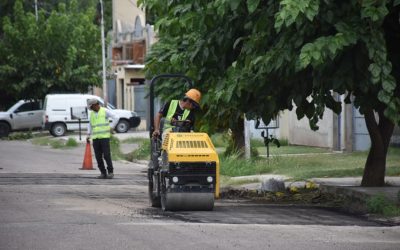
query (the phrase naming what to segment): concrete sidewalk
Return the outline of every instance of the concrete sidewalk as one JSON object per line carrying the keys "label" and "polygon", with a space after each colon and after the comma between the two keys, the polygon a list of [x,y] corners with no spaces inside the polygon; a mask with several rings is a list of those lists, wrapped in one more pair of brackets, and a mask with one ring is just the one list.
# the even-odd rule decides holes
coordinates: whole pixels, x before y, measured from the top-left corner
{"label": "concrete sidewalk", "polygon": [[386,217],[382,215],[374,214],[369,214],[367,203],[370,199],[379,195],[382,195],[399,207],[400,205],[400,177],[386,177],[385,179],[387,186],[381,187],[361,187],[361,177],[348,177],[346,178],[316,178],[312,180],[319,184],[319,188],[322,193],[334,194],[336,196],[341,196],[345,198],[345,200],[342,208],[351,213],[361,214],[366,215],[369,219],[390,225],[400,225],[400,217]]}
{"label": "concrete sidewalk", "polygon": [[325,192],[340,194],[350,197],[353,199],[357,199],[361,201],[377,195],[382,194],[391,201],[395,203],[400,204],[400,177],[386,177],[385,180],[388,186],[380,187],[361,187],[361,177],[347,177],[345,178],[315,178],[311,180],[319,184],[321,190]]}

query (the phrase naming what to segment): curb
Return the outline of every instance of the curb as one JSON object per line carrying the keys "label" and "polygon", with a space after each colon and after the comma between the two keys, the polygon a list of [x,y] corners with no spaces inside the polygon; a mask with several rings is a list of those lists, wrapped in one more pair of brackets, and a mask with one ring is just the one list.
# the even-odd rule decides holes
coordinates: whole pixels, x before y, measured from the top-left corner
{"label": "curb", "polygon": [[[343,198],[344,202],[342,207],[343,211],[353,214],[356,214],[364,216],[369,220],[384,224],[388,226],[396,226],[400,225],[400,217],[386,217],[382,215],[372,214],[368,213],[367,204],[367,200],[374,196],[378,194],[382,194],[395,204],[400,205],[400,200],[398,200],[394,197],[390,196],[387,192],[368,192],[357,190],[361,188],[357,186],[337,186],[322,184],[320,184],[319,188],[321,192],[326,193],[332,194]],[[400,188],[396,187],[392,187],[392,189],[397,191]]]}
{"label": "curb", "polygon": [[355,187],[349,187],[347,186],[345,187],[320,184],[319,188],[320,188],[321,192],[326,193],[333,194],[339,196],[340,196],[345,199],[344,209],[350,213],[365,214],[367,213],[366,200],[371,197],[371,196],[365,193],[354,190],[352,189]]}

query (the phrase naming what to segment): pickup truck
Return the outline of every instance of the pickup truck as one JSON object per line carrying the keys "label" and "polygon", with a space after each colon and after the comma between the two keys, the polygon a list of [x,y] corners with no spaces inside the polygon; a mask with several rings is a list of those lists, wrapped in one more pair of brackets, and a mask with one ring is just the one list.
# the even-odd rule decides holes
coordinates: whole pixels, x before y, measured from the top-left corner
{"label": "pickup truck", "polygon": [[0,112],[0,137],[7,137],[11,131],[17,131],[22,130],[41,129],[42,127],[44,110],[41,109],[41,102],[37,101],[29,100],[20,100],[9,109],[5,112]]}

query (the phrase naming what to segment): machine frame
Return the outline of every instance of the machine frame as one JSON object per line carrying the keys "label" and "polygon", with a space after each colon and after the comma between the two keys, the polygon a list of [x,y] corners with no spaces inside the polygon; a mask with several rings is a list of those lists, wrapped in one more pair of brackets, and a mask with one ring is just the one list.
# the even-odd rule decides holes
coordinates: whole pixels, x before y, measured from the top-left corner
{"label": "machine frame", "polygon": [[[193,82],[189,77],[178,74],[165,74],[154,77],[150,83],[150,122],[151,156],[148,171],[148,178],[149,198],[150,202],[153,207],[160,207],[164,210],[212,210],[214,206],[214,198],[218,198],[219,194],[219,159],[214,147],[208,135],[204,133],[187,133],[187,129],[184,128],[184,123],[174,124],[178,130],[167,134],[162,145],[160,137],[154,138],[152,136],[154,129],[154,86],[157,81],[162,78],[181,78],[185,80],[189,87],[193,87]],[[181,147],[176,143],[180,140],[182,145],[187,145]],[[203,154],[195,154],[192,152],[203,152]]]}

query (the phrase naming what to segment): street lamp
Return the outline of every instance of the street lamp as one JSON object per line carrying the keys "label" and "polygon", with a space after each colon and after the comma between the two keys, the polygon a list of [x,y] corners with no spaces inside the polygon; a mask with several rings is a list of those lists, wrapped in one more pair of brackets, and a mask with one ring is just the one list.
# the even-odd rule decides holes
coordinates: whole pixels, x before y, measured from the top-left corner
{"label": "street lamp", "polygon": [[104,28],[103,6],[103,2],[104,1],[100,0],[101,16],[101,33],[102,51],[102,67],[103,85],[103,94],[104,104],[106,108],[107,106],[108,99],[107,96],[107,89],[106,74],[106,70],[105,51],[105,47]]}

